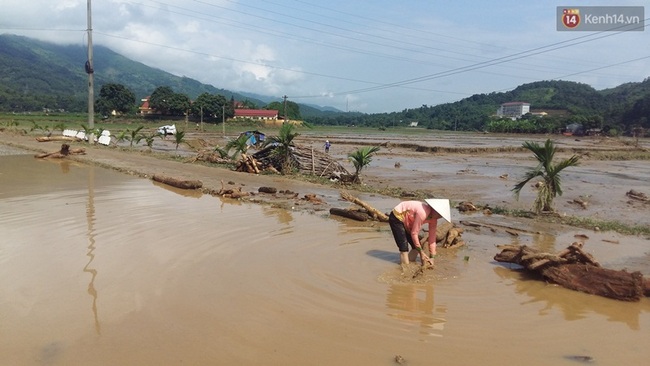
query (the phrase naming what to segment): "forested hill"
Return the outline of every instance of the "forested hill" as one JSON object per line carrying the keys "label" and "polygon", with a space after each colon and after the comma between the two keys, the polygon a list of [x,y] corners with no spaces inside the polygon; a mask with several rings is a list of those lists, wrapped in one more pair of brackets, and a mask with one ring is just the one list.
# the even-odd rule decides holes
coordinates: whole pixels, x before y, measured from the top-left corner
{"label": "forested hill", "polygon": [[641,82],[624,84],[615,88],[599,91],[588,85],[569,81],[540,81],[521,85],[513,90],[506,92],[475,95],[457,102],[418,109],[414,115],[427,115],[438,123],[460,123],[465,130],[482,130],[492,118],[502,103],[518,101],[530,103],[532,112],[544,112],[562,124],[574,122],[585,124],[589,127],[615,127],[621,130],[625,130],[634,125],[642,125],[647,128],[650,116],[650,77]]}
{"label": "forested hill", "polygon": [[508,92],[497,92],[486,94],[477,94],[454,103],[450,103],[429,107],[424,106],[407,112],[408,118],[421,118],[427,115],[432,117],[434,122],[439,123],[458,124],[461,129],[477,129],[495,115],[498,108],[502,103],[513,102],[523,102],[530,103],[532,112],[544,112],[554,115],[594,115],[606,112],[606,98],[599,92],[589,85],[566,81],[540,81],[522,85]]}
{"label": "forested hill", "polygon": [[[38,111],[44,108],[63,109],[70,111],[85,111],[87,103],[87,86],[88,78],[84,66],[87,59],[87,47],[80,45],[58,45],[16,35],[0,35],[0,110],[11,111]],[[228,99],[232,96],[238,100],[248,100],[261,105],[265,103],[229,91],[204,84],[189,78],[176,76],[131,60],[118,54],[103,46],[95,45],[93,49],[96,91],[105,83],[122,84],[134,92],[137,98],[148,96],[159,86],[169,86],[177,93],[187,94],[190,98],[195,98],[204,92],[223,95]]]}
{"label": "forested hill", "polygon": [[[391,127],[397,125],[408,125],[412,122],[418,122],[418,126],[434,129],[447,130],[515,132],[535,132],[539,133],[556,132],[571,123],[580,123],[586,128],[616,129],[620,132],[629,132],[633,126],[641,126],[646,129],[650,129],[650,77],[641,82],[623,84],[615,88],[598,91],[589,85],[567,81],[541,81],[525,84],[507,92],[495,92],[487,94],[477,94],[456,102],[430,106],[424,105],[418,108],[408,109],[398,112],[368,115],[353,115],[314,119],[314,124],[342,124]],[[523,102],[530,103],[532,112],[545,112],[547,116],[538,120],[531,116],[525,116],[523,121],[508,123],[504,128],[490,129],[497,123],[496,112],[500,105],[507,102]]]}

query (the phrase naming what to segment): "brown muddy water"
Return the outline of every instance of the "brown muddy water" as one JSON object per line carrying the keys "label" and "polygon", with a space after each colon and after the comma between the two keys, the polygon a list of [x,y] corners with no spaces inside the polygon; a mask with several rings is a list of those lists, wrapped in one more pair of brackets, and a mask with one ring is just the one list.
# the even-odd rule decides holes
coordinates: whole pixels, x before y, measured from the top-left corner
{"label": "brown muddy water", "polygon": [[[529,278],[511,266],[493,262],[497,244],[528,244],[550,252],[567,247],[580,232],[589,236],[585,248],[609,268],[639,270],[650,276],[650,250],[648,239],[540,226],[517,237],[467,228],[464,236],[468,246],[454,250],[440,249],[435,268],[414,281],[410,269],[402,275],[388,226],[339,220],[324,213],[297,212],[179,191],[139,178],[96,167],[65,161],[41,161],[28,154],[0,155],[0,365],[396,365],[395,356],[401,356],[408,365],[578,365],[584,361],[600,365],[646,365],[650,352],[647,344],[650,327],[650,301],[625,303],[574,292]],[[475,216],[471,220],[519,226],[523,224],[511,219]],[[469,219],[454,212],[455,220]]]}

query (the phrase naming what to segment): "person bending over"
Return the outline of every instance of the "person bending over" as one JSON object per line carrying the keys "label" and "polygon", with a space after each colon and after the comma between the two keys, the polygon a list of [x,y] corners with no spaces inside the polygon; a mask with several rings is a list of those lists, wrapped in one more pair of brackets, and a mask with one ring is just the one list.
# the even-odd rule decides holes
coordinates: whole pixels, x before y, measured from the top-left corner
{"label": "person bending over", "polygon": [[400,253],[400,261],[401,265],[406,265],[417,259],[419,253],[422,265],[428,264],[433,264],[433,260],[424,251],[419,239],[419,232],[424,224],[428,224],[429,235],[428,242],[429,253],[433,256],[436,254],[436,238],[437,220],[442,218],[451,223],[449,199],[425,199],[424,202],[418,201],[403,201],[393,208],[389,216],[389,223],[392,233]]}

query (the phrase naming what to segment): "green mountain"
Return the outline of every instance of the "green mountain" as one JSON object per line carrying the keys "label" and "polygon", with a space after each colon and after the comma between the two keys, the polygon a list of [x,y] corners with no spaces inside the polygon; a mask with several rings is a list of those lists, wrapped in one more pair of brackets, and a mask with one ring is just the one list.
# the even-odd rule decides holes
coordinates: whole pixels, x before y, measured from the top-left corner
{"label": "green mountain", "polygon": [[[516,101],[531,103],[532,112],[546,112],[550,116],[545,120],[553,123],[553,128],[574,122],[595,126],[609,127],[628,132],[632,126],[641,126],[650,130],[650,77],[641,82],[623,84],[614,88],[597,90],[587,84],[565,81],[540,81],[521,85],[512,91],[476,95],[451,103],[408,109],[399,112],[372,114],[342,112],[334,108],[303,104],[299,104],[302,117],[314,124],[349,125],[385,127],[407,125],[417,120],[420,126],[438,129],[485,130],[502,103]],[[73,111],[85,111],[87,102],[87,75],[84,67],[87,57],[87,48],[79,45],[63,46],[14,35],[0,35],[0,111],[37,111],[46,108]],[[120,83],[135,93],[138,99],[151,94],[158,86],[169,86],[177,93],[182,93],[193,99],[202,93],[219,94],[229,99],[248,100],[260,108],[272,102],[278,102],[279,98],[250,93],[237,93],[207,85],[186,77],[179,77],[126,58],[102,46],[93,46],[96,94],[104,83]]]}
{"label": "green mountain", "polygon": [[511,91],[500,93],[478,94],[454,103],[450,103],[428,108],[424,113],[434,120],[443,121],[458,121],[463,125],[463,129],[481,129],[485,127],[485,123],[495,114],[497,109],[502,103],[515,101],[530,103],[532,112],[545,112],[554,117],[561,117],[564,122],[577,122],[598,127],[610,126],[620,129],[627,130],[634,125],[642,125],[647,129],[650,116],[650,77],[642,82],[624,84],[615,88],[598,91],[589,85],[570,81],[540,81],[521,85]]}
{"label": "green mountain", "polygon": [[424,105],[418,108],[408,109],[398,112],[367,115],[351,114],[337,114],[311,120],[315,124],[326,124],[387,127],[396,126],[407,126],[412,122],[417,121],[419,126],[435,129],[445,130],[484,131],[495,118],[496,112],[500,105],[507,102],[523,102],[530,103],[532,112],[546,113],[548,117],[528,125],[529,129],[540,132],[554,132],[571,123],[579,123],[588,128],[615,129],[620,132],[630,132],[633,126],[641,126],[646,129],[650,129],[650,77],[641,82],[624,84],[614,88],[599,91],[588,85],[569,81],[541,81],[524,84],[508,92],[495,92],[487,94],[476,94],[455,102],[431,106]]}
{"label": "green mountain", "polygon": [[[88,77],[85,71],[85,63],[87,59],[87,48],[79,45],[58,45],[25,37],[12,35],[0,35],[0,110],[9,111],[35,111],[43,108],[60,109],[71,111],[85,111],[87,104],[87,89]],[[96,95],[103,84],[116,83],[124,85],[136,94],[138,99],[148,96],[159,86],[169,86],[177,93],[187,94],[192,100],[204,92],[223,95],[229,100],[232,96],[237,100],[249,100],[262,107],[267,103],[237,93],[207,85],[186,77],[180,77],[129,59],[116,53],[105,47],[97,45],[93,47]]]}

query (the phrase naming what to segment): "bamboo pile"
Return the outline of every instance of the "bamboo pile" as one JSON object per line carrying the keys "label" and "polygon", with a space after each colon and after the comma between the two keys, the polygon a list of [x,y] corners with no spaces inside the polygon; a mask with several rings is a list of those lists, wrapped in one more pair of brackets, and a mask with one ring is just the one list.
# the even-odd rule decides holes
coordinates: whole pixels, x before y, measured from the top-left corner
{"label": "bamboo pile", "polygon": [[[317,175],[321,177],[335,177],[348,176],[349,172],[328,154],[319,151],[315,151],[313,148],[297,146],[292,146],[289,152],[288,160],[293,168],[298,170],[300,174],[313,175]],[[282,165],[283,161],[282,157],[278,155],[277,146],[268,146],[246,158],[253,158],[247,162],[252,165],[253,171],[249,170],[245,161],[244,163],[245,167],[244,171],[253,172],[256,165],[258,170],[269,170],[282,171],[283,167]],[[253,165],[252,161],[256,162]]]}

